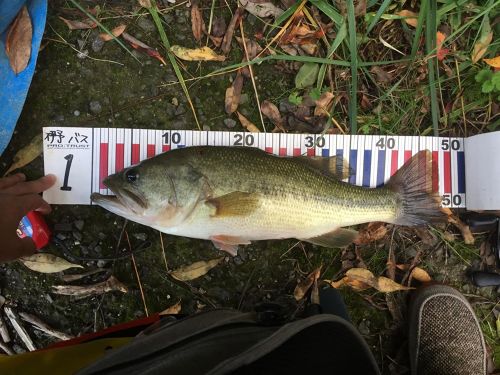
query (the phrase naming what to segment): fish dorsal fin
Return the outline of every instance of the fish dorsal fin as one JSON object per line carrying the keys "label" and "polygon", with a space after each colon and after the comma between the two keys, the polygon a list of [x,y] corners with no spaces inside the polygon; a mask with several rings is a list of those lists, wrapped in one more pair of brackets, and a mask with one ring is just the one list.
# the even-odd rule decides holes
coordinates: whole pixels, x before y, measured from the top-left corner
{"label": "fish dorsal fin", "polygon": [[352,243],[358,236],[358,232],[354,230],[350,229],[342,228],[338,228],[338,229],[316,237],[305,239],[300,239],[303,241],[309,242],[313,244],[325,247],[332,248],[345,247]]}
{"label": "fish dorsal fin", "polygon": [[299,159],[310,166],[316,169],[320,170],[336,177],[341,180],[349,177],[354,174],[348,163],[344,158],[340,156],[324,157],[317,156],[311,157],[300,156]]}
{"label": "fish dorsal fin", "polygon": [[215,217],[228,216],[242,216],[251,214],[259,207],[261,202],[259,194],[236,191],[225,195],[206,200],[206,204],[213,206],[215,209],[215,213],[211,216]]}

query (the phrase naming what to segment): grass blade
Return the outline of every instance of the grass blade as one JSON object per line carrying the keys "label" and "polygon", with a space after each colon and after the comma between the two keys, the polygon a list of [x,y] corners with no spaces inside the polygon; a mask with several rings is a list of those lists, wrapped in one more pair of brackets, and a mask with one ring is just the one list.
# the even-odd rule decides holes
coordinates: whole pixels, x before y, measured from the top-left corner
{"label": "grass blade", "polygon": [[[435,55],[434,57],[428,57],[428,64],[429,86],[431,105],[431,114],[434,136],[439,136],[439,107],[437,97],[437,90],[435,76],[437,69],[437,59]],[[437,31],[436,18],[436,0],[428,0],[425,2],[429,2],[429,9],[426,13],[426,51],[427,55],[433,54],[436,49],[436,35]]]}
{"label": "grass blade", "polygon": [[[310,3],[315,6],[333,21],[340,27],[344,20],[343,18],[333,6],[324,0],[309,0]],[[348,3],[350,2],[352,1],[348,1]]]}
{"label": "grass blade", "polygon": [[160,18],[158,12],[156,1],[152,0],[151,2],[152,6],[148,9],[151,14],[154,21],[158,30],[162,41],[167,52],[168,57],[175,73],[183,90],[189,104],[191,108],[195,121],[199,130],[202,130],[198,120],[197,115],[184,79],[180,70],[178,63],[173,55],[170,50],[170,44],[169,42]]}
{"label": "grass blade", "polygon": [[382,4],[379,8],[377,12],[367,28],[365,36],[366,34],[367,36],[379,20],[384,13],[387,8],[390,4],[392,0],[384,0]]}
{"label": "grass blade", "polygon": [[[333,41],[327,52],[326,58],[329,59],[337,49],[344,40],[347,35],[347,31],[346,22],[343,22],[339,28],[338,32],[335,39]],[[327,64],[322,64],[318,75],[317,86],[318,89],[321,89],[323,85],[324,79],[326,72]]]}
{"label": "grass blade", "polygon": [[142,65],[142,63],[122,41],[113,35],[113,33],[100,22],[91,14],[82,7],[79,3],[74,0],[70,0],[71,3],[82,12],[90,19],[94,22],[105,32],[111,36],[112,36],[114,41],[116,42],[124,49],[138,62]]}
{"label": "grass blade", "polygon": [[349,117],[351,134],[357,134],[357,86],[358,82],[357,78],[358,62],[357,47],[356,26],[353,1],[347,1],[348,34],[349,36],[349,44],[351,60],[351,90],[349,104]]}
{"label": "grass blade", "polygon": [[410,56],[413,61],[415,59],[418,48],[420,42],[420,38],[422,33],[424,22],[424,17],[425,17],[427,13],[428,5],[429,0],[423,0],[421,3],[421,6],[418,19],[417,20],[417,25],[412,45],[411,53]]}

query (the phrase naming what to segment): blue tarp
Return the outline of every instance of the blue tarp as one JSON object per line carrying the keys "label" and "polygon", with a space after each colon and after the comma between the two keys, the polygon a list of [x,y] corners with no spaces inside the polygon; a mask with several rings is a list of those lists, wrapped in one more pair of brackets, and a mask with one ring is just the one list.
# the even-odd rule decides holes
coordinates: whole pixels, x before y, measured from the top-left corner
{"label": "blue tarp", "polygon": [[[37,57],[45,26],[47,10],[47,0],[0,0],[0,155],[3,153],[10,140],[17,121],[21,113],[35,69]],[[8,59],[5,53],[5,45],[6,31],[12,20],[17,14],[19,10],[25,3],[27,5],[33,27],[32,47],[30,60],[25,70],[21,72],[16,76],[10,67]]]}

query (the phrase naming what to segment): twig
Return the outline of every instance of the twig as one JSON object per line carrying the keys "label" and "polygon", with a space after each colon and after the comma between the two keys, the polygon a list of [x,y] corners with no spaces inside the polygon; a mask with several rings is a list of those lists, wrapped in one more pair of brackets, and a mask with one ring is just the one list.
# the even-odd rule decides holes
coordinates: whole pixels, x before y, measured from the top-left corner
{"label": "twig", "polygon": [[[142,285],[139,274],[137,268],[135,258],[133,254],[131,254],[131,258],[134,269],[138,283],[144,308],[147,317],[148,316],[149,316],[148,308],[147,307]],[[129,232],[125,231],[125,235],[129,246],[129,249],[132,250],[131,244],[129,238],[128,233]]]}
{"label": "twig", "polygon": [[24,312],[20,312],[19,315],[22,319],[33,325],[33,326],[41,331],[46,333],[61,340],[68,340],[74,338],[74,336],[66,334],[66,333],[56,330],[51,327],[46,323],[42,321],[37,317],[33,315]]}
{"label": "twig", "polygon": [[167,273],[168,272],[169,272],[168,264],[167,262],[165,249],[162,234],[162,232],[159,232],[160,237],[160,241],[162,250],[163,257]]}
{"label": "twig", "polygon": [[13,355],[15,354],[9,347],[6,343],[1,340],[0,341],[0,349],[1,349],[8,355]]}
{"label": "twig", "polygon": [[[262,125],[264,132],[266,132],[266,130],[262,113],[261,108],[259,97],[257,89],[253,72],[253,68],[252,65],[248,66],[252,82],[258,107],[258,109]],[[239,23],[240,29],[245,55],[247,62],[249,59],[248,51],[247,49],[245,36],[243,26],[243,22],[242,24],[241,19]]]}
{"label": "twig", "polygon": [[33,342],[24,327],[22,326],[20,321],[16,314],[11,307],[5,306],[4,310],[13,327],[21,340],[22,340],[28,350],[32,351],[37,350]]}

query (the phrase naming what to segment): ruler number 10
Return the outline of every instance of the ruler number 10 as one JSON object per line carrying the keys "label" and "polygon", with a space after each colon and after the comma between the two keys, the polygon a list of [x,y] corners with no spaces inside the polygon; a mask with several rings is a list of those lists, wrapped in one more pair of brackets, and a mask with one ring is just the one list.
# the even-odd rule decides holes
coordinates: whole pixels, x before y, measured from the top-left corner
{"label": "ruler number 10", "polygon": [[381,138],[376,142],[376,146],[381,149],[386,149],[384,148],[390,149],[394,149],[395,147],[395,139],[391,137],[386,138],[388,139],[382,138]]}
{"label": "ruler number 10", "polygon": [[179,144],[181,141],[181,137],[180,133],[176,132],[172,132],[170,136],[170,132],[165,132],[162,136],[165,145],[166,144],[170,144],[170,140],[172,144]]}

